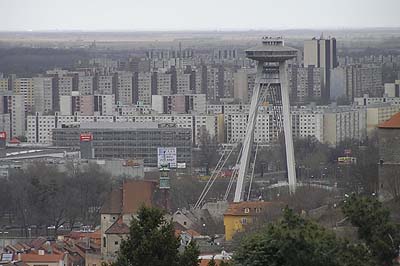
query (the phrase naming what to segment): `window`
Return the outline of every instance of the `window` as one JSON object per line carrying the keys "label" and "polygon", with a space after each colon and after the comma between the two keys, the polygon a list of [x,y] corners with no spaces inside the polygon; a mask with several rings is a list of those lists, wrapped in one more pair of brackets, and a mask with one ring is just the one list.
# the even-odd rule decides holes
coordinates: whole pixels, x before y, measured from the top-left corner
{"label": "window", "polygon": [[103,237],[103,247],[106,248],[106,237]]}
{"label": "window", "polygon": [[250,212],[250,209],[248,208],[244,208],[244,213],[246,213],[246,214]]}
{"label": "window", "polygon": [[114,244],[117,245],[120,243],[117,241],[115,241]]}
{"label": "window", "polygon": [[241,222],[243,225],[247,224],[247,218],[241,218]]}

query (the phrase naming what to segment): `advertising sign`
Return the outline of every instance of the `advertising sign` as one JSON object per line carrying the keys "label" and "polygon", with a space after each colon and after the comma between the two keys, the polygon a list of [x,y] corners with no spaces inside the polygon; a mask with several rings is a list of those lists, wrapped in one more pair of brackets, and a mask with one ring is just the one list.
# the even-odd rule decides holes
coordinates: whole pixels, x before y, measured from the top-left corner
{"label": "advertising sign", "polygon": [[0,140],[6,140],[7,136],[7,133],[3,131],[4,132],[0,132]]}
{"label": "advertising sign", "polygon": [[186,163],[177,163],[177,168],[180,169],[185,169],[186,167]]}
{"label": "advertising sign", "polygon": [[176,168],[177,166],[177,156],[176,147],[158,147],[157,149],[158,167],[161,167],[161,165],[166,163],[170,165],[168,166],[171,168]]}
{"label": "advertising sign", "polygon": [[90,133],[81,133],[80,136],[80,141],[83,142],[88,142],[93,140],[93,135]]}

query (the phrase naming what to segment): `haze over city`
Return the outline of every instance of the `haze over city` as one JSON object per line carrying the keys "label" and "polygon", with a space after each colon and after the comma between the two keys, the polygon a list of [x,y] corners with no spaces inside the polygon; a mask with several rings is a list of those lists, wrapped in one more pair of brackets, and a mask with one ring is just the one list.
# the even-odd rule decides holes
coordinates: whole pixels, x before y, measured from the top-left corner
{"label": "haze over city", "polygon": [[33,30],[37,31],[58,30],[82,30],[86,31],[117,30],[129,31],[142,30],[223,30],[295,29],[352,28],[389,27],[400,27],[398,12],[400,8],[400,2],[396,0],[339,0],[333,1],[305,0],[301,1],[295,0],[274,1],[270,0],[251,0],[243,2],[239,1],[223,0],[215,1],[211,0],[195,1],[180,0],[162,1],[116,0],[111,2],[106,0],[88,1],[73,0],[63,1],[41,0],[1,0],[0,7],[2,14],[0,21],[0,31],[22,31]]}

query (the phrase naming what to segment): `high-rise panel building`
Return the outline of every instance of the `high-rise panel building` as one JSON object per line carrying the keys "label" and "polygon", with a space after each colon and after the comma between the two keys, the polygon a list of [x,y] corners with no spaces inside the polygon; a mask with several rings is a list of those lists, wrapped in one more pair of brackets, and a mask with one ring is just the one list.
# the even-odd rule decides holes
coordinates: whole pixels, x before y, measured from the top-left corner
{"label": "high-rise panel building", "polygon": [[111,75],[99,75],[101,76],[96,76],[96,89],[97,93],[106,95],[110,95],[113,94],[114,90],[113,76]]}
{"label": "high-rise panel building", "polygon": [[141,72],[137,74],[137,78],[135,82],[133,83],[135,84],[134,89],[134,96],[137,100],[138,101],[133,103],[135,104],[138,103],[144,105],[151,105],[152,87],[152,78],[151,73],[147,72]]}
{"label": "high-rise panel building", "polygon": [[223,97],[226,98],[233,98],[234,96],[234,74],[233,70],[229,69],[225,69],[224,71],[223,69]]}
{"label": "high-rise panel building", "polygon": [[375,65],[367,65],[355,64],[337,68],[332,71],[331,81],[332,85],[332,94],[338,97],[345,96],[349,101],[353,101],[356,97],[363,97],[365,93],[372,97],[381,97],[383,94],[382,67]]}
{"label": "high-rise panel building", "polygon": [[203,75],[204,80],[203,81],[206,86],[206,90],[207,100],[212,101],[218,101],[219,99],[224,97],[224,71],[223,66],[219,66],[217,67],[208,67],[202,70],[203,71],[205,70],[207,72],[203,72],[204,77]]}
{"label": "high-rise panel building", "polygon": [[53,89],[53,78],[49,77],[34,77],[33,80],[33,89],[34,103],[32,111],[42,113],[50,113],[53,109],[53,99],[52,95]]}
{"label": "high-rise panel building", "polygon": [[307,67],[299,67],[296,65],[291,65],[288,70],[289,85],[290,91],[291,103],[306,103],[314,101],[320,101],[323,85],[323,69],[311,65]]}
{"label": "high-rise panel building", "polygon": [[114,95],[107,95],[109,94],[103,95],[97,94],[95,95],[94,96],[94,112],[98,115],[102,116],[113,115],[114,111],[114,105],[115,99]]}
{"label": "high-rise panel building", "polygon": [[155,84],[152,85],[155,86],[157,95],[170,95],[172,91],[171,92],[172,84],[172,74],[168,73],[156,72],[154,73],[155,77],[154,78]]}
{"label": "high-rise panel building", "polygon": [[93,76],[84,76],[82,75],[78,77],[78,89],[80,93],[80,95],[92,95],[93,93],[93,85],[94,87],[93,80]]}
{"label": "high-rise panel building", "polygon": [[191,75],[190,73],[178,72],[176,76],[177,92],[177,94],[192,94],[193,92],[193,88],[191,88]]}
{"label": "high-rise panel building", "polygon": [[323,69],[323,86],[321,94],[322,98],[325,102],[328,102],[330,98],[330,70],[338,66],[336,46],[336,39],[334,38],[325,39],[321,37],[320,39],[314,38],[311,40],[306,40],[304,43],[304,67],[312,66]]}
{"label": "high-rise panel building", "polygon": [[85,116],[90,116],[94,115],[94,96],[92,95],[82,95],[79,97],[79,101],[80,107],[79,105],[80,115]]}
{"label": "high-rise panel building", "polygon": [[58,87],[59,95],[61,96],[66,95],[64,96],[70,95],[73,90],[73,77],[71,76],[61,76],[57,78],[58,82]]}
{"label": "high-rise panel building", "polygon": [[132,96],[133,90],[133,74],[128,72],[124,73],[119,73],[117,76],[117,82],[116,87],[117,85],[116,92],[116,98],[118,105],[132,105],[133,101],[133,94]]}
{"label": "high-rise panel building", "polygon": [[0,92],[5,92],[9,90],[9,79],[4,77],[0,77]]}
{"label": "high-rise panel building", "polygon": [[14,137],[23,136],[25,133],[25,99],[23,95],[19,95],[8,92],[10,93],[5,93],[1,95],[0,100],[0,114],[9,114],[10,117],[4,117],[6,125],[7,123],[7,119],[9,119],[10,128],[9,133],[10,139]]}
{"label": "high-rise panel building", "polygon": [[400,80],[395,80],[395,82],[393,83],[385,83],[384,86],[384,92],[387,97],[400,97]]}
{"label": "high-rise panel building", "polygon": [[153,110],[161,114],[187,114],[191,113],[196,114],[206,114],[206,98],[204,94],[190,94],[182,95],[176,94],[178,95],[152,95],[152,110]]}
{"label": "high-rise panel building", "polygon": [[34,103],[33,79],[31,78],[15,78],[13,82],[13,91],[15,94],[22,95],[24,100],[25,111],[28,112],[32,112]]}

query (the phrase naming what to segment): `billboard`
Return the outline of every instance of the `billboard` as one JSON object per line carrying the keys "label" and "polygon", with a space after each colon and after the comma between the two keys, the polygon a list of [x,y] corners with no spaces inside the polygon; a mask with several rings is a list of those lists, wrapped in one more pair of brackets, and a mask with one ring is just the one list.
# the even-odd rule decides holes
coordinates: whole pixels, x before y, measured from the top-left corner
{"label": "billboard", "polygon": [[3,132],[0,132],[0,140],[6,140],[7,136],[7,134],[4,130]]}
{"label": "billboard", "polygon": [[186,167],[186,163],[177,163],[177,168],[180,169],[185,169]]}
{"label": "billboard", "polygon": [[88,142],[93,140],[93,135],[90,133],[81,133],[80,136],[80,142]]}
{"label": "billboard", "polygon": [[176,147],[158,147],[157,150],[157,159],[158,157],[157,163],[158,167],[161,167],[161,164],[166,163],[168,163],[170,168],[176,168],[177,166],[177,156]]}
{"label": "billboard", "polygon": [[338,157],[338,163],[341,164],[356,164],[357,160],[355,157]]}

